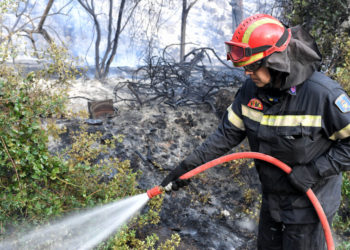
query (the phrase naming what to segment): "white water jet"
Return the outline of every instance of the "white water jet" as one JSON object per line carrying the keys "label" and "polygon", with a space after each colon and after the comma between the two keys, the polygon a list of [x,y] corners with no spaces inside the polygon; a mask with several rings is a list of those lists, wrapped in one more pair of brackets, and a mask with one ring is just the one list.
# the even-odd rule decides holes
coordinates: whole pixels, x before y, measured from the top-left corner
{"label": "white water jet", "polygon": [[27,250],[60,249],[64,250],[71,249],[78,249],[80,250],[91,249],[104,240],[124,224],[137,213],[139,212],[149,199],[148,195],[144,193],[91,209],[75,214],[53,223],[42,226],[32,231],[15,236],[0,242],[0,249],[12,250],[19,249]]}

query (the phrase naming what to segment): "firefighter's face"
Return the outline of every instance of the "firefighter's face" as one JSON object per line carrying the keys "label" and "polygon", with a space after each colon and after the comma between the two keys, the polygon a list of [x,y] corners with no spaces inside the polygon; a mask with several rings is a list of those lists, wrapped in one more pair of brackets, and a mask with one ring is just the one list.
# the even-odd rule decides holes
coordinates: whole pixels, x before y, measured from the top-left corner
{"label": "firefighter's face", "polygon": [[266,66],[261,66],[258,70],[254,71],[245,71],[245,74],[250,76],[253,81],[256,85],[258,87],[263,87],[269,83],[271,79],[271,76],[269,71]]}

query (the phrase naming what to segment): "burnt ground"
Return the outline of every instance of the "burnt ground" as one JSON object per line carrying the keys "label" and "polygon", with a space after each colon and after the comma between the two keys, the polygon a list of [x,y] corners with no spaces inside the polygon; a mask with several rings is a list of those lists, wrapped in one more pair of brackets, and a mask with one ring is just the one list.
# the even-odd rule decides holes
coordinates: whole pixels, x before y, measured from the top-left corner
{"label": "burnt ground", "polygon": [[[181,246],[177,249],[255,249],[256,243],[256,227],[259,201],[259,181],[255,170],[250,161],[239,161],[209,169],[193,179],[188,187],[165,196],[161,212],[161,220],[159,224],[145,229],[140,235],[145,234],[155,233],[162,239],[168,239],[175,231],[181,236]],[[220,121],[217,114],[222,115],[223,109],[219,106],[225,106],[221,101],[225,98],[221,96],[216,103],[218,111],[216,115],[209,106],[180,107],[175,109],[166,105],[159,105],[155,107],[129,108],[125,107],[119,108],[114,117],[101,120],[103,124],[89,125],[89,132],[99,131],[103,133],[102,140],[118,134],[124,135],[123,143],[118,145],[112,156],[124,160],[129,159],[134,170],[142,170],[142,175],[139,180],[139,187],[145,190],[159,184],[168,173],[172,169],[210,134],[215,130]],[[77,124],[85,120],[60,120],[61,125],[65,125],[69,131],[77,129]],[[232,151],[248,150],[244,143]],[[67,138],[62,141],[69,143]]]}
{"label": "burnt ground", "polygon": [[[71,100],[69,108],[74,112],[88,109],[87,101],[112,99],[116,113],[112,117],[88,122],[88,132],[100,131],[102,135],[101,141],[120,134],[124,136],[123,143],[117,145],[116,149],[106,157],[116,157],[122,160],[130,160],[132,169],[143,171],[138,183],[141,189],[146,190],[160,184],[164,177],[185,157],[196,147],[202,143],[208,135],[216,129],[225,110],[233,101],[237,86],[244,78],[242,71],[209,71],[202,67],[198,69],[191,64],[179,66],[181,70],[173,71],[173,67],[161,64],[157,73],[176,72],[163,79],[161,75],[151,81],[147,78],[132,82],[127,78],[110,79],[102,83],[95,80],[79,80],[73,83],[69,93]],[[162,207],[160,224],[146,228],[144,232],[138,232],[140,236],[156,232],[162,242],[176,232],[182,237],[179,249],[255,249],[257,217],[260,200],[259,190],[260,186],[256,171],[252,166],[251,161],[239,161],[215,167],[194,178],[188,187],[165,196]],[[73,120],[58,120],[59,125],[66,127],[68,132],[62,135],[63,143],[70,144],[70,132],[79,129],[79,125],[86,123],[87,119],[77,118]],[[248,150],[245,142],[231,151]],[[50,144],[51,150],[59,150],[60,145]],[[148,101],[150,97],[155,98],[152,102]]]}

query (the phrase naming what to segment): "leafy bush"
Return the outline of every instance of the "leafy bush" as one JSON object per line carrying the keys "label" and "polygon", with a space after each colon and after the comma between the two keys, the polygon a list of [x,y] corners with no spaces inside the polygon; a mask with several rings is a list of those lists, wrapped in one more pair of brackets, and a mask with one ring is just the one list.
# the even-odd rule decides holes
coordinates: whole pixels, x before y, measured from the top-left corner
{"label": "leafy bush", "polygon": [[338,39],[342,41],[340,44],[340,53],[341,57],[339,58],[340,62],[338,67],[337,67],[335,72],[334,77],[344,88],[349,94],[350,92],[350,41],[349,37],[342,36]]}
{"label": "leafy bush", "polygon": [[[55,119],[66,115],[64,111],[69,83],[69,78],[75,75],[75,69],[72,64],[60,63],[68,59],[55,45],[53,48],[54,60],[48,60],[49,65],[39,72],[31,72],[23,79],[16,71],[5,64],[0,64],[0,175],[0,232],[5,235],[6,231],[21,230],[18,226],[23,222],[34,224],[40,224],[75,209],[103,204],[125,197],[145,192],[137,188],[137,178],[142,172],[133,172],[130,167],[129,161],[122,162],[115,158],[100,157],[110,153],[118,143],[122,143],[122,136],[117,136],[100,144],[101,133],[88,133],[86,125],[81,125],[78,131],[71,134],[72,144],[64,150],[54,155],[48,149],[49,137],[57,139],[60,133],[66,131],[56,128]],[[160,197],[151,201],[146,212],[132,222],[129,229],[125,229],[129,239],[124,246],[148,244],[154,239],[153,246],[157,240],[155,235],[148,236],[143,240],[136,237],[132,232],[146,225],[159,222],[159,212],[162,202]],[[174,238],[157,245],[170,247],[178,244],[179,238],[173,235]],[[121,244],[119,240],[112,240],[108,248]],[[49,78],[53,74],[56,80],[44,81],[41,77]],[[113,176],[107,181],[102,181],[104,176]],[[116,174],[112,175],[111,170],[115,170]],[[97,157],[104,160],[97,161]]]}
{"label": "leafy bush", "polygon": [[322,1],[302,0],[294,0],[290,1],[286,1],[285,10],[285,16],[290,24],[292,26],[302,24],[315,38],[321,52],[324,57],[323,63],[328,71],[333,67],[337,65],[338,61],[340,44],[334,42],[341,35],[341,25],[348,17],[348,5],[347,0],[326,0]]}
{"label": "leafy bush", "polygon": [[60,198],[52,191],[50,187],[53,183],[51,178],[55,173],[56,169],[66,169],[66,166],[62,165],[58,157],[51,157],[46,146],[49,137],[41,127],[40,117],[45,117],[59,110],[63,106],[64,98],[57,96],[53,96],[37,86],[37,82],[26,79],[20,83],[20,78],[12,75],[6,75],[6,67],[2,65],[1,72],[4,77],[0,81],[0,86],[1,98],[0,105],[1,109],[0,118],[0,137],[2,149],[0,152],[0,157],[1,195],[1,209],[0,220],[5,224],[24,218],[35,221],[38,218],[50,216],[61,212],[61,207],[50,205],[60,203]]}
{"label": "leafy bush", "polygon": [[[30,55],[25,51],[21,51],[14,45],[18,34],[12,33],[7,37],[1,37],[0,44],[0,197],[0,239],[13,231],[21,230],[24,222],[39,225],[72,210],[106,203],[144,192],[137,188],[137,179],[141,172],[132,172],[129,162],[103,157],[111,152],[117,144],[122,142],[122,135],[100,143],[101,133],[87,133],[87,126],[81,125],[77,132],[70,134],[73,143],[64,150],[53,155],[48,148],[49,140],[59,139],[59,134],[66,131],[57,127],[55,121],[59,117],[68,117],[65,108],[70,80],[82,71],[76,67],[76,59],[72,59],[65,48],[54,43],[48,44],[44,50],[35,50],[32,56],[38,57],[42,63],[42,68],[35,72],[31,72],[22,78],[23,72],[19,72],[17,64],[14,68],[7,63],[14,60],[18,54]],[[148,224],[155,224],[159,222],[159,212],[162,202],[162,197],[156,197],[148,204],[147,209],[143,214],[133,220],[130,226],[123,231],[128,235],[128,240],[122,243],[120,236],[113,237],[101,247],[111,249],[120,246],[124,249],[147,245],[173,249],[180,242],[177,234],[170,239],[161,244],[156,235],[146,236],[143,240],[132,233]],[[14,11],[23,0],[6,0],[0,2],[0,14]],[[107,175],[109,181],[103,181]]]}
{"label": "leafy bush", "polygon": [[177,234],[172,234],[171,239],[166,240],[164,243],[157,244],[159,240],[159,237],[155,234],[150,235],[145,238],[144,240],[140,240],[136,238],[136,231],[134,230],[130,230],[126,231],[123,231],[116,237],[114,242],[115,244],[112,249],[115,250],[124,249],[122,250],[135,249],[141,249],[148,250],[146,249],[154,250],[152,249],[163,250],[172,250],[176,249],[175,247],[179,246],[180,240],[180,236]]}
{"label": "leafy bush", "polygon": [[[339,209],[333,223],[334,228],[339,235],[347,234],[347,236],[350,232],[350,213],[349,209],[350,201],[350,174],[346,171],[343,175],[342,196],[342,201]],[[349,241],[346,242],[349,246],[350,242],[350,238]],[[349,248],[345,248],[343,249],[347,249]]]}

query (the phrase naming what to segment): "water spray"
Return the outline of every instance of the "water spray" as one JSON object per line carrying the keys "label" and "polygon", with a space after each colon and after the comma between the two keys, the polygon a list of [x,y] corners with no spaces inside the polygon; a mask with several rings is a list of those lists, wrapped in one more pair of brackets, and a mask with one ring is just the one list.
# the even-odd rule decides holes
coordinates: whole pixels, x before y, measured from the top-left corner
{"label": "water spray", "polygon": [[92,249],[111,235],[116,232],[140,211],[147,203],[150,200],[146,193],[144,193],[112,202],[111,203],[80,211],[65,217],[57,221],[52,221],[45,225],[35,228],[28,232],[23,232],[13,235],[6,239],[0,241],[0,250],[13,250],[17,249],[26,250],[65,250],[69,249],[84,250],[88,250]]}
{"label": "water spray", "polygon": [[[286,173],[289,174],[293,171],[289,166],[277,159],[271,156],[262,153],[254,152],[242,152],[238,153],[235,153],[224,156],[221,157],[206,163],[182,175],[179,179],[184,180],[188,179],[208,169],[223,163],[234,160],[246,158],[262,160],[270,163],[278,167]],[[323,228],[326,240],[328,250],[335,250],[334,242],[332,236],[330,227],[327,218],[321,205],[316,196],[311,189],[306,190],[306,194],[314,207],[317,214],[319,218]],[[169,183],[166,187],[156,186],[148,190],[147,194],[150,199],[166,191],[170,191],[172,183]]]}

